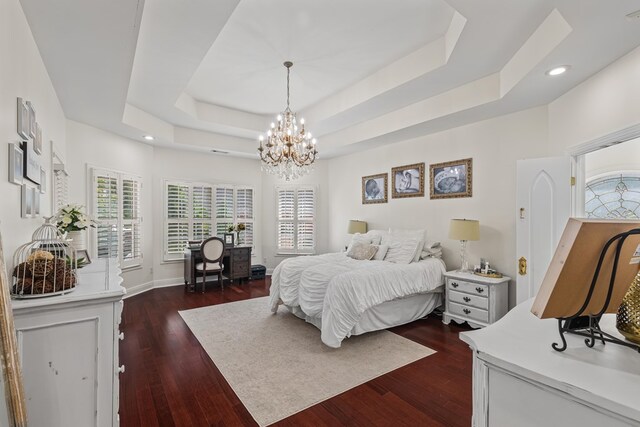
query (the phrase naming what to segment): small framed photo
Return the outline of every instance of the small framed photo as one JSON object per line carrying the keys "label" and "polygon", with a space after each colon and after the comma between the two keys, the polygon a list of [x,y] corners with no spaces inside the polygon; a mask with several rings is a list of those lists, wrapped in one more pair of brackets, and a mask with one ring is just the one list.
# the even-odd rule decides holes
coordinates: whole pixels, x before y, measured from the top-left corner
{"label": "small framed photo", "polygon": [[425,163],[414,164],[392,168],[392,197],[395,198],[420,197],[424,197],[424,177]]}
{"label": "small framed photo", "polygon": [[36,187],[31,187],[32,198],[33,208],[32,217],[36,217],[40,215],[40,203],[41,195],[39,189]]}
{"label": "small framed photo", "polygon": [[25,139],[29,138],[29,110],[26,103],[23,98],[17,97],[17,132],[21,138]]}
{"label": "small framed photo", "polygon": [[23,152],[19,145],[14,143],[9,143],[9,182],[18,185],[23,185],[23,169],[24,163],[23,156]]}
{"label": "small framed photo", "polygon": [[235,236],[233,233],[224,233],[224,241],[225,245],[230,246],[234,246],[234,242]]}
{"label": "small framed photo", "polygon": [[41,179],[40,170],[39,156],[35,152],[33,148],[33,141],[28,139],[29,140],[24,141],[22,145],[24,161],[24,166],[23,170],[24,174],[24,178],[26,178],[36,184],[39,184]]}
{"label": "small framed photo", "polygon": [[36,135],[34,139],[34,151],[38,154],[42,154],[43,149],[42,134],[42,130],[39,124],[37,122],[36,125]]}
{"label": "small framed photo", "polygon": [[362,204],[366,204],[387,203],[388,201],[387,191],[388,185],[388,174],[385,173],[362,177]]}
{"label": "small framed photo", "polygon": [[78,268],[82,268],[80,267],[86,265],[91,264],[91,259],[87,250],[78,250],[76,253],[76,259]]}
{"label": "small framed photo", "polygon": [[430,199],[437,199],[472,197],[472,158],[464,159],[430,165]]}
{"label": "small framed photo", "polygon": [[47,190],[47,175],[46,170],[42,167],[40,167],[40,182],[39,189],[41,194],[45,194]]}
{"label": "small framed photo", "polygon": [[28,121],[28,138],[34,138],[35,140],[37,130],[36,129],[36,113],[32,103],[30,101],[26,101],[26,108],[27,106],[29,120]]}
{"label": "small framed photo", "polygon": [[21,214],[22,218],[31,218],[33,214],[33,192],[31,188],[26,184],[22,184],[22,200],[21,207],[22,205],[22,210]]}

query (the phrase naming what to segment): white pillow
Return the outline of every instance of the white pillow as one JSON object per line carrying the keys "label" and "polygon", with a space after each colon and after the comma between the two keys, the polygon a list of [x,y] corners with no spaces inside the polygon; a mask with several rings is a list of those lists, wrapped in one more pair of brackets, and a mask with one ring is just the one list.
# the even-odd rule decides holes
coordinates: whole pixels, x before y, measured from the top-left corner
{"label": "white pillow", "polygon": [[356,233],[352,237],[351,241],[348,246],[347,251],[348,252],[350,251],[355,243],[362,243],[371,244],[373,243],[371,238],[372,237],[366,234]]}
{"label": "white pillow", "polygon": [[375,230],[369,230],[366,234],[366,235],[371,237],[373,244],[379,245],[379,244],[383,243],[383,240],[385,240],[389,234],[387,230],[377,230],[373,229]]}
{"label": "white pillow", "polygon": [[351,249],[347,252],[347,256],[357,260],[370,260],[374,257],[378,250],[378,247],[374,245],[367,243],[357,242],[352,245]]}
{"label": "white pillow", "polygon": [[426,229],[416,229],[412,230],[410,229],[390,229],[389,233],[391,240],[419,239],[426,241]]}
{"label": "white pillow", "polygon": [[413,262],[418,262],[420,259],[421,253],[422,253],[425,242],[421,239],[418,244],[416,248],[416,251],[414,255]]}
{"label": "white pillow", "polygon": [[378,250],[375,255],[374,254],[373,260],[381,261],[384,260],[389,248],[389,245],[385,245],[381,244],[382,245],[377,245],[378,249]]}
{"label": "white pillow", "polygon": [[425,242],[422,250],[420,255],[420,259],[425,259],[430,257],[433,258],[442,258],[442,248],[440,242]]}
{"label": "white pillow", "polygon": [[404,240],[399,240],[393,241],[390,245],[384,260],[390,262],[401,264],[409,264],[414,260],[416,253],[420,253],[424,242],[420,239],[406,239]]}

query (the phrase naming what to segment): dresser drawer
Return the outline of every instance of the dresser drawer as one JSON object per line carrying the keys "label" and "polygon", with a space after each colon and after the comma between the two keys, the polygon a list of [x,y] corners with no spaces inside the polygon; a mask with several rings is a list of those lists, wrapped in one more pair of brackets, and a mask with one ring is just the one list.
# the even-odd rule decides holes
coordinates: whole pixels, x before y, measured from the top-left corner
{"label": "dresser drawer", "polygon": [[251,252],[249,248],[245,250],[236,250],[234,254],[233,253],[233,258],[235,262],[242,261],[249,261]]}
{"label": "dresser drawer", "polygon": [[468,282],[461,280],[451,278],[447,278],[447,290],[451,290],[476,295],[487,298],[489,291],[489,287],[484,284]]}
{"label": "dresser drawer", "polygon": [[451,314],[457,315],[471,320],[475,320],[486,323],[488,322],[488,311],[473,307],[459,304],[453,302],[449,302],[449,310]]}
{"label": "dresser drawer", "polygon": [[488,298],[481,296],[471,294],[467,294],[455,291],[449,289],[448,292],[447,299],[451,302],[457,303],[474,307],[479,308],[484,310],[488,310]]}

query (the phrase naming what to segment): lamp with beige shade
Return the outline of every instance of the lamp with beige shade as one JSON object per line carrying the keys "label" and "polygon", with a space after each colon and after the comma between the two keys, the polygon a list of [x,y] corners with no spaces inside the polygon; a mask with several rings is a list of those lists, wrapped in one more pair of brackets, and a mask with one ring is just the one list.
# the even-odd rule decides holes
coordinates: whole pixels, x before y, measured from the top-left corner
{"label": "lamp with beige shade", "polygon": [[480,228],[478,220],[464,219],[452,219],[450,223],[449,238],[451,239],[460,241],[460,249],[461,265],[460,272],[471,273],[466,257],[466,245],[467,241],[476,241],[480,239]]}
{"label": "lamp with beige shade", "polygon": [[363,234],[367,232],[367,223],[366,221],[356,220],[350,220],[348,226],[348,234],[354,234],[359,233]]}

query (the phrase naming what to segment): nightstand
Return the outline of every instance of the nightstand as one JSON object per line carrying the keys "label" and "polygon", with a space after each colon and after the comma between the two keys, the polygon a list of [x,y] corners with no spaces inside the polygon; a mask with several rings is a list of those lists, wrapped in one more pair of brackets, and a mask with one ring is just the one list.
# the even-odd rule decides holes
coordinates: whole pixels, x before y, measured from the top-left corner
{"label": "nightstand", "polygon": [[472,328],[479,328],[494,323],[508,312],[508,284],[511,278],[506,276],[499,278],[487,278],[470,273],[455,271],[445,272],[445,311],[443,315],[443,322],[448,325],[452,319],[458,323],[467,322]]}

